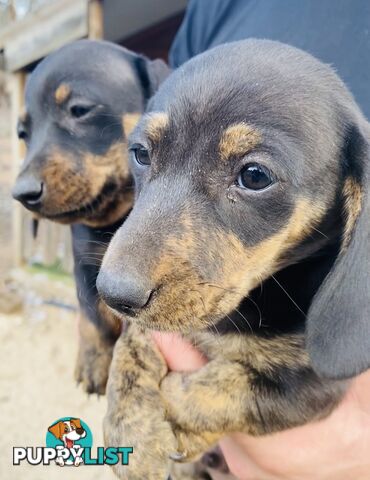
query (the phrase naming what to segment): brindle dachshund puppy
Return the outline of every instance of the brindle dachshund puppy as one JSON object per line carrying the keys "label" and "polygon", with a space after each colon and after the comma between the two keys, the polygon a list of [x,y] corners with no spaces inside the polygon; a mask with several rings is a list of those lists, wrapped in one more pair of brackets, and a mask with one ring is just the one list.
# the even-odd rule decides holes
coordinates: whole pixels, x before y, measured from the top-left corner
{"label": "brindle dachshund puppy", "polygon": [[120,325],[96,294],[95,281],[103,254],[111,236],[122,223],[131,209],[133,200],[132,181],[127,158],[126,138],[143,111],[147,101],[170,70],[161,60],[152,61],[113,44],[86,40],[72,43],[43,60],[32,73],[26,88],[26,113],[19,119],[18,136],[26,142],[27,154],[13,190],[13,196],[38,217],[43,217],[63,224],[72,224],[72,234],[77,290],[81,313],[80,331],[81,337],[76,373],[77,380],[82,383],[86,392],[104,393],[114,343],[120,332]]}
{"label": "brindle dachshund puppy", "polygon": [[[109,408],[105,421],[106,445],[134,445],[130,467],[115,469],[119,478],[163,480],[169,471],[169,458],[186,462],[198,456],[227,433],[237,431],[259,436],[300,425],[326,417],[341,399],[348,385],[346,379],[370,367],[369,281],[370,261],[369,143],[370,127],[349,92],[330,67],[294,48],[270,41],[250,40],[218,47],[193,59],[169,77],[150,102],[147,113],[129,138],[130,157],[136,185],[136,203],[129,217],[110,242],[97,282],[99,292],[118,317],[131,322],[127,334],[116,343],[108,385]],[[179,331],[209,358],[209,363],[196,373],[170,373],[150,338],[150,330]]]}

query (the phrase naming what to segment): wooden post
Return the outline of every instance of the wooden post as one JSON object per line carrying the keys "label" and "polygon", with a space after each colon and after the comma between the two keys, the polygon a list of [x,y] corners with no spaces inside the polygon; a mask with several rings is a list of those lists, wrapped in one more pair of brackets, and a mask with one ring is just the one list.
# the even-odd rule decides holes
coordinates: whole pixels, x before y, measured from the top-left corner
{"label": "wooden post", "polygon": [[88,9],[88,38],[98,40],[104,38],[104,22],[103,5],[102,0],[89,0]]}
{"label": "wooden post", "polygon": [[[14,72],[9,74],[8,88],[10,93],[11,103],[11,127],[12,131],[11,138],[12,162],[12,170],[14,181],[18,173],[25,154],[25,149],[23,144],[17,139],[16,127],[18,119],[24,108],[24,91],[26,76],[25,71],[19,69]],[[87,13],[85,9],[85,15],[87,14],[86,23],[82,18],[79,24],[79,37],[87,35],[91,39],[103,39],[104,35],[103,0],[87,0]],[[22,207],[19,202],[14,202],[12,212],[13,264],[18,267],[24,263],[24,248],[23,215]],[[76,10],[78,11],[74,14],[77,19],[80,19],[80,10]],[[73,1],[68,0],[68,5],[73,4]],[[81,9],[86,3],[81,1]]]}
{"label": "wooden post", "polygon": [[[19,140],[17,136],[16,127],[18,119],[24,108],[24,91],[26,75],[22,70],[9,75],[9,86],[11,106],[11,140],[12,162],[12,176],[14,180],[18,173],[19,169],[24,157],[25,151],[24,145]],[[13,264],[18,267],[22,265],[23,261],[22,246],[23,231],[22,224],[22,205],[18,202],[14,202],[12,212],[13,212],[12,219],[13,257]]]}

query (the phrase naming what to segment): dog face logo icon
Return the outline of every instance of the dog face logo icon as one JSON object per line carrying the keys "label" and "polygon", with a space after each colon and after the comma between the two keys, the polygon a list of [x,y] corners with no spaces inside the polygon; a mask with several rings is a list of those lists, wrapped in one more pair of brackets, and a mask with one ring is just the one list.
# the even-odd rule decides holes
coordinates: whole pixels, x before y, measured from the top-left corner
{"label": "dog face logo icon", "polygon": [[[55,448],[59,450],[60,454],[55,461],[57,465],[61,466],[70,465],[79,466],[84,463],[83,454],[85,447],[92,447],[92,436],[90,431],[86,424],[78,418],[67,417],[59,420],[49,427],[46,441],[47,445]],[[69,450],[70,455],[66,456]]]}
{"label": "dog face logo icon", "polygon": [[86,436],[86,431],[81,425],[80,419],[72,418],[70,420],[60,421],[53,425],[48,428],[48,431],[52,433],[56,438],[63,441],[65,447],[70,449],[74,446],[74,442]]}

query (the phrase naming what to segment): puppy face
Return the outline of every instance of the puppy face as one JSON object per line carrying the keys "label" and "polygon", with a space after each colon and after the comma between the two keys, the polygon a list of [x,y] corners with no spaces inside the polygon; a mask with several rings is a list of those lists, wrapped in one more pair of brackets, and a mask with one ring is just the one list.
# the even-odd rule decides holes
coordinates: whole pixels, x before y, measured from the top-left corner
{"label": "puppy face", "polygon": [[343,183],[341,159],[346,127],[341,121],[346,103],[353,101],[332,70],[302,52],[273,42],[255,41],[220,47],[196,58],[171,76],[151,102],[149,110],[130,137],[130,159],[137,189],[137,202],[128,220],[113,238],[103,263],[100,286],[109,304],[109,281],[119,308],[120,276],[132,278],[143,288],[151,292],[145,305],[139,310],[125,308],[125,294],[122,290],[120,311],[154,329],[185,330],[205,327],[218,321],[232,311],[250,291],[278,270],[316,252],[340,228],[341,216],[336,209]]}
{"label": "puppy face", "polygon": [[13,191],[14,197],[22,202],[25,207],[39,215],[63,223],[80,222],[94,226],[111,224],[126,214],[131,207],[133,197],[131,177],[128,166],[126,143],[127,136],[137,121],[146,101],[144,90],[136,63],[138,57],[125,50],[108,43],[81,41],[65,47],[41,62],[32,74],[26,88],[26,113],[19,119],[18,136],[26,143],[27,155]]}
{"label": "puppy face", "polygon": [[48,429],[55,437],[64,442],[67,447],[70,448],[73,446],[74,441],[78,440],[86,436],[86,432],[82,426],[80,420],[72,418],[71,420],[61,421],[53,425]]}

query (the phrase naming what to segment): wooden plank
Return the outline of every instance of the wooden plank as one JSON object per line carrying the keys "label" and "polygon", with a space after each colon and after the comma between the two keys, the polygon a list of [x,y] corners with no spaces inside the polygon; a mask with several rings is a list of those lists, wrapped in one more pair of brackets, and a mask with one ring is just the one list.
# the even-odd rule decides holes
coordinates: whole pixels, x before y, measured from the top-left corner
{"label": "wooden plank", "polygon": [[[12,159],[12,168],[13,178],[15,179],[19,171],[20,166],[23,160],[25,152],[24,146],[17,137],[16,126],[19,116],[23,109],[24,101],[24,89],[26,76],[24,72],[19,72],[9,75],[9,88],[11,99],[11,122],[12,130],[11,137]],[[18,202],[14,202],[12,223],[13,253],[13,262],[15,266],[19,266],[23,263],[22,246],[22,205]]]}
{"label": "wooden plank", "polygon": [[103,5],[101,0],[90,0],[88,8],[88,38],[95,40],[104,39],[104,18]]}
{"label": "wooden plank", "polygon": [[73,256],[71,236],[71,232],[69,228],[64,227],[63,231],[61,233],[61,247],[59,254],[61,266],[64,271],[68,273],[72,273],[74,265]]}
{"label": "wooden plank", "polygon": [[71,41],[81,38],[86,37],[88,33],[88,0],[61,0],[43,7],[28,15],[23,19],[12,24],[0,34],[0,46],[4,51],[4,57],[5,69],[9,71],[15,71],[24,67],[42,58],[58,48]]}

